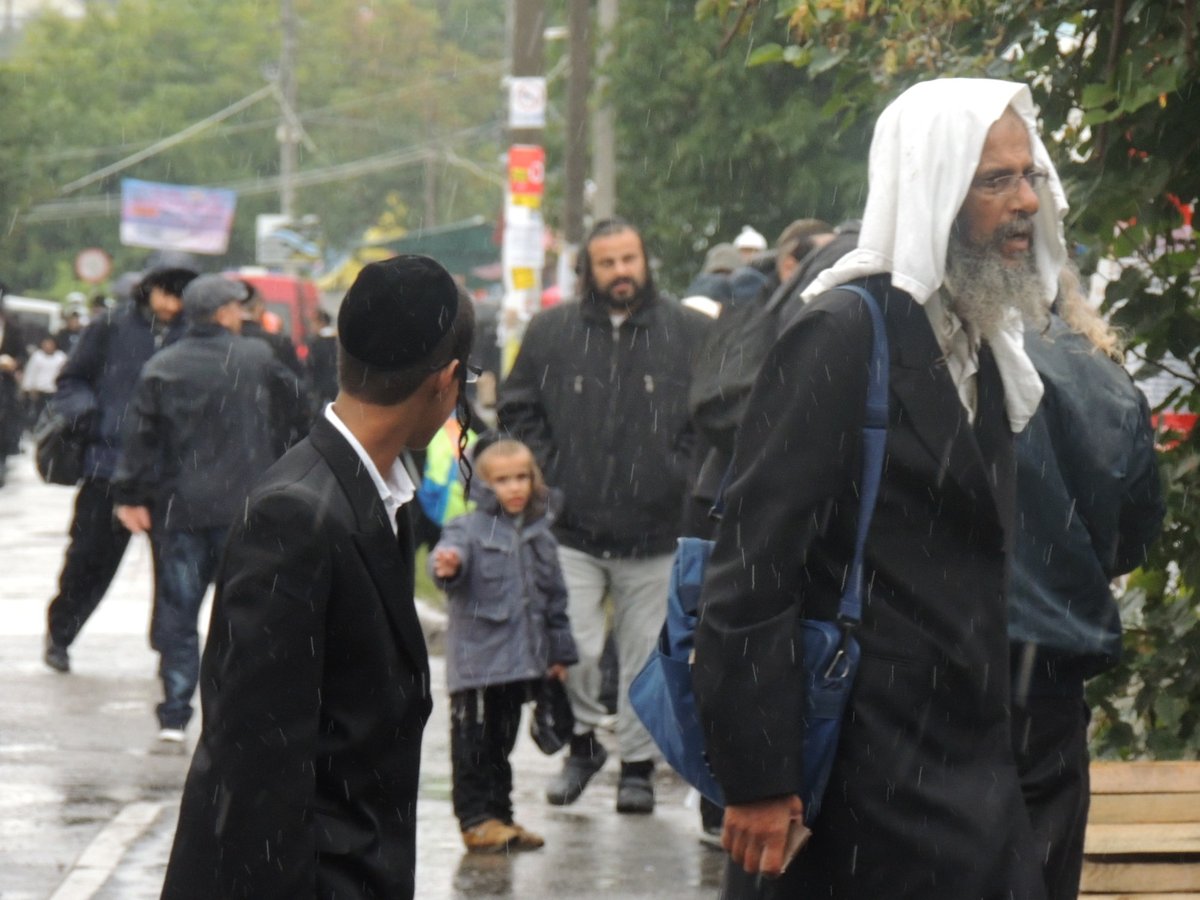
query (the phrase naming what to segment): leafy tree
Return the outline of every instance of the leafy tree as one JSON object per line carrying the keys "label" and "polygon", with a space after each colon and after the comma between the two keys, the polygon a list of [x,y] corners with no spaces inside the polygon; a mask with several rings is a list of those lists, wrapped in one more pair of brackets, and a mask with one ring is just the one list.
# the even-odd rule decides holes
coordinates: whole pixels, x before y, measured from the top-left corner
{"label": "leafy tree", "polygon": [[616,110],[619,172],[618,211],[644,229],[650,248],[661,258],[663,285],[681,291],[699,269],[705,250],[713,243],[732,240],[746,223],[754,226],[771,241],[792,219],[816,216],[833,222],[860,214],[870,122],[836,122],[821,112],[833,97],[834,83],[787,67],[746,68],[746,48],[778,28],[768,20],[749,22],[743,45],[720,53],[711,23],[696,20],[691,0],[623,0],[613,56],[603,73],[610,78],[606,99]]}
{"label": "leafy tree", "polygon": [[[278,66],[281,36],[277,4],[250,0],[120,0],[112,4],[90,4],[82,21],[48,15],[30,26],[12,58],[0,67],[0,90],[5,101],[6,133],[0,140],[0,196],[7,230],[0,265],[9,280],[31,290],[53,284],[56,262],[91,244],[105,248],[116,258],[116,270],[141,266],[147,251],[119,246],[115,212],[42,222],[28,216],[34,206],[51,200],[116,196],[121,176],[179,183],[239,186],[239,204],[229,254],[207,262],[214,268],[253,262],[254,215],[277,210],[277,191],[264,181],[279,173],[278,107],[269,96],[182,143],[60,199],[60,187],[212,115],[266,85]],[[478,41],[440,18],[462,5],[447,0],[295,1],[299,32],[296,72],[299,115],[312,146],[301,147],[301,173],[344,165],[358,168],[341,180],[298,187],[297,212],[319,214],[329,243],[345,247],[385,210],[388,192],[399,192],[418,223],[426,168],[418,163],[372,171],[358,162],[408,150],[445,149],[484,165],[494,165],[499,134],[503,38]],[[462,169],[441,162],[432,169],[439,182],[437,215],[446,221],[495,209],[494,187]],[[475,17],[485,23],[495,17],[483,12]],[[10,108],[16,128],[9,130]]]}
{"label": "leafy tree", "polygon": [[[750,65],[805,71],[815,84],[831,77],[836,87],[821,112],[835,123],[869,120],[908,84],[944,74],[1010,78],[1030,83],[1073,208],[1066,223],[1069,240],[1081,246],[1085,272],[1105,258],[1126,262],[1120,278],[1108,286],[1105,305],[1115,323],[1125,330],[1146,375],[1168,366],[1181,384],[1165,404],[1177,409],[1200,409],[1200,313],[1196,300],[1198,252],[1190,214],[1200,194],[1200,66],[1196,63],[1200,21],[1194,0],[1133,0],[1050,2],[1043,0],[902,0],[885,3],[872,0],[701,0],[695,5],[701,19],[721,22],[734,51],[747,50]],[[1200,485],[1200,434],[1194,431],[1160,455],[1169,504],[1165,530],[1146,567],[1130,579],[1122,598],[1127,653],[1120,667],[1091,683],[1089,693],[1098,716],[1097,750],[1108,755],[1195,756],[1200,746],[1200,610],[1193,592],[1200,583],[1200,511],[1193,499]],[[772,42],[755,41],[766,20],[774,30]]]}

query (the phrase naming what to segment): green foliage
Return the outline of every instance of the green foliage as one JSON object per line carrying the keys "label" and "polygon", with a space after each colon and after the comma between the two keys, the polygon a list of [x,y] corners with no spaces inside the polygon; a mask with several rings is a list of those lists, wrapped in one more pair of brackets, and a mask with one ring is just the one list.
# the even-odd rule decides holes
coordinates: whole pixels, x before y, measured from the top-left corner
{"label": "green foliage", "polygon": [[[1041,109],[1045,132],[1073,207],[1066,223],[1069,240],[1082,247],[1085,273],[1103,258],[1121,259],[1126,268],[1108,288],[1105,306],[1151,374],[1165,364],[1185,385],[1166,401],[1171,408],[1200,410],[1200,315],[1195,294],[1200,261],[1194,232],[1184,228],[1182,206],[1200,200],[1200,67],[1197,62],[1200,15],[1195,0],[1119,0],[1112,2],[1025,0],[898,0],[776,0],[772,17],[763,5],[738,26],[748,46],[761,18],[773,24],[772,44],[759,44],[749,58],[765,68],[795,68],[808,74],[814,87],[830,77],[836,82],[833,104],[845,121],[872,121],[882,107],[910,83],[944,74],[995,77],[1028,82]],[[1126,627],[1126,656],[1120,667],[1091,683],[1089,694],[1098,715],[1097,750],[1109,756],[1195,757],[1200,749],[1200,610],[1193,592],[1200,583],[1200,503],[1200,437],[1194,435],[1161,454],[1168,504],[1166,527],[1145,568],[1129,580],[1121,598]],[[744,4],[699,0],[697,12],[718,17],[728,27]]]}
{"label": "green foliage", "polygon": [[857,213],[862,202],[869,123],[844,123],[831,106],[832,83],[812,83],[802,72],[786,67],[746,67],[758,35],[772,30],[770,21],[758,23],[743,46],[725,54],[718,53],[710,22],[696,22],[691,0],[622,0],[620,25],[614,44],[619,48],[605,72],[611,80],[607,97],[617,112],[619,181],[618,211],[644,229],[650,251],[660,259],[663,287],[681,292],[700,267],[705,250],[713,243],[732,240],[744,224],[751,224],[771,241],[792,219],[815,216],[834,222]]}
{"label": "green foliage", "polygon": [[[253,262],[255,215],[278,210],[278,193],[261,181],[279,173],[278,106],[270,96],[181,144],[62,198],[61,186],[130,155],[217,112],[266,85],[280,58],[279,4],[253,0],[120,0],[111,4],[90,4],[82,21],[49,16],[30,25],[11,58],[0,66],[0,99],[6,114],[0,141],[0,207],[6,227],[0,269],[16,286],[33,291],[52,287],[56,261],[97,245],[115,257],[115,271],[141,266],[148,251],[119,246],[116,213],[42,223],[25,221],[30,208],[46,201],[118,195],[121,176],[188,184],[238,186],[239,202],[229,254],[206,261],[213,269]],[[493,167],[499,145],[504,42],[502,13],[450,0],[294,0],[299,27],[296,69],[298,112],[315,149],[301,146],[299,172],[341,165],[412,148],[448,148],[461,157]],[[388,193],[401,195],[415,225],[422,219],[425,166],[419,164],[357,174],[340,181],[299,187],[296,212],[319,214],[330,245],[346,247],[385,210]],[[438,164],[437,217],[446,221],[496,209],[495,187],[460,169]]]}

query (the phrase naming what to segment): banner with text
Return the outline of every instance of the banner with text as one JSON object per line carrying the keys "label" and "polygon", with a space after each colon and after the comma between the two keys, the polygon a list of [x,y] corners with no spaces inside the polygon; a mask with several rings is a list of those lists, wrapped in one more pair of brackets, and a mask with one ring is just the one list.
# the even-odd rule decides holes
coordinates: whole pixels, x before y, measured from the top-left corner
{"label": "banner with text", "polygon": [[120,230],[121,243],[127,246],[186,251],[199,254],[220,255],[226,253],[236,205],[236,192],[228,189],[203,188],[144,181],[135,179],[122,179],[122,210]]}

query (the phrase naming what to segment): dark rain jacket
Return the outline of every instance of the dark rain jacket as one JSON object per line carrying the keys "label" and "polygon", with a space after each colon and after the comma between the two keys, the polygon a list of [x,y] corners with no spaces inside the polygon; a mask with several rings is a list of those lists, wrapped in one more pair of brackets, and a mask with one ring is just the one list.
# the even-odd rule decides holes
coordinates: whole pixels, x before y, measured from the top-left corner
{"label": "dark rain jacket", "polygon": [[155,355],[146,365],[133,395],[123,438],[123,452],[113,481],[116,504],[150,507],[155,530],[228,527],[241,515],[251,487],[277,457],[272,427],[274,408],[284,409],[286,418],[297,419],[300,406],[300,386],[294,375],[277,360],[265,342],[238,337],[216,324],[192,325],[178,342]]}
{"label": "dark rain jacket", "polygon": [[1148,403],[1127,372],[1055,316],[1047,332],[1027,331],[1024,345],[1046,388],[1039,409],[1017,442],[1017,492],[1018,524],[1009,603],[1009,634],[1014,644],[1036,644],[1041,651],[1071,662],[1084,678],[1115,664],[1121,651],[1121,622],[1109,581],[1144,562],[1147,547],[1158,533],[1165,512]]}
{"label": "dark rain jacket", "polygon": [[[780,897],[1010,900],[1042,897],[1041,877],[1011,749],[1005,591],[1014,515],[1013,443],[1000,375],[985,343],[979,353],[977,416],[970,423],[924,309],[883,276],[866,280],[884,312],[890,353],[888,431],[878,500],[865,545],[864,610],[857,636],[862,653],[823,805],[810,842],[779,882]],[[812,301],[767,355],[737,437],[733,477],[702,595],[693,677],[711,765],[730,802],[741,803],[792,794],[801,782],[804,696],[798,621],[805,616],[833,620],[854,548],[872,326],[864,300],[835,288]]]}
{"label": "dark rain jacket", "polygon": [[182,316],[165,326],[158,322],[149,308],[130,300],[120,311],[107,313],[86,328],[59,375],[56,392],[51,401],[54,409],[68,419],[89,422],[90,441],[85,451],[85,479],[110,480],[116,471],[123,428],[136,384],[146,361],[161,348],[174,342],[184,331]]}
{"label": "dark rain jacket", "polygon": [[398,538],[374,483],[352,447],[328,420],[321,416],[306,437],[273,466],[256,487],[234,527],[218,577],[200,680],[203,727],[187,779],[162,896],[163,900],[402,900],[413,898],[418,780],[423,729],[431,709],[428,654],[413,600],[413,539],[410,515],[398,515]]}
{"label": "dark rain jacket", "polygon": [[530,321],[517,359],[501,390],[498,412],[501,427],[532,448],[549,484],[564,492],[564,507],[554,531],[561,544],[590,554],[620,558],[671,553],[680,531],[689,461],[694,439],[686,403],[692,362],[708,318],[660,296],[637,310],[615,329],[605,306],[595,300],[567,303],[539,313]]}
{"label": "dark rain jacket", "polygon": [[494,493],[486,489],[479,492],[477,509],[449,521],[438,544],[429,557],[429,570],[432,577],[434,556],[439,548],[455,548],[463,563],[453,579],[435,579],[448,595],[448,624],[446,638],[446,671],[450,692],[542,678],[551,663],[574,664],[578,657],[567,614],[567,592],[557,555],[557,543],[549,530],[554,519],[543,503],[531,503],[522,523],[503,511]]}

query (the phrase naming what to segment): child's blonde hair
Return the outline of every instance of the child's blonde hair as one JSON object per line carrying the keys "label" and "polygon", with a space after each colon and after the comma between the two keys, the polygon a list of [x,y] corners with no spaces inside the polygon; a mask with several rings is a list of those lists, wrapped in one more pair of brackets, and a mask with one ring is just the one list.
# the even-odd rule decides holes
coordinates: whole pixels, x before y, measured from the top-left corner
{"label": "child's blonde hair", "polygon": [[521,441],[505,438],[489,444],[474,458],[475,467],[483,481],[490,484],[489,471],[489,462],[493,459],[527,454],[530,462],[531,489],[531,497],[540,501],[544,499],[548,492],[541,470],[531,449]]}

